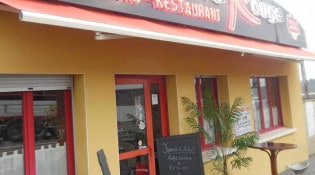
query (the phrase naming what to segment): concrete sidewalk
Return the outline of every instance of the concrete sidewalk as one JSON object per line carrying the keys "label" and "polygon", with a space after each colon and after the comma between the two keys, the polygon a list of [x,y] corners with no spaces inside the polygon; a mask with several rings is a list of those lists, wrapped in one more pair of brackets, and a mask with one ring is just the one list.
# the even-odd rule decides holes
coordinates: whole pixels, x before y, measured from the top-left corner
{"label": "concrete sidewalk", "polygon": [[[303,175],[315,175],[315,154],[314,154],[310,156],[309,159],[310,164],[309,168],[305,171]],[[280,173],[278,174],[280,175],[294,175],[293,171],[292,171],[288,169]]]}

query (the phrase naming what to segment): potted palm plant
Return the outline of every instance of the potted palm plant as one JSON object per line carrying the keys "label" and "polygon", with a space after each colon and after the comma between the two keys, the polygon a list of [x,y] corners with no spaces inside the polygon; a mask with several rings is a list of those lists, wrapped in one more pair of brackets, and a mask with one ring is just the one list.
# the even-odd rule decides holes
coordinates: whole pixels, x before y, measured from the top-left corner
{"label": "potted palm plant", "polygon": [[256,132],[251,132],[238,136],[235,135],[234,126],[235,122],[240,118],[241,112],[240,106],[242,106],[243,100],[240,96],[236,98],[231,106],[226,103],[222,103],[221,105],[215,105],[212,95],[211,91],[205,91],[203,98],[203,110],[199,110],[198,105],[188,98],[183,96],[181,99],[183,104],[188,115],[185,119],[187,123],[193,132],[199,132],[203,134],[208,140],[213,140],[211,134],[205,129],[205,125],[200,122],[201,118],[208,125],[213,128],[214,127],[215,132],[218,137],[216,140],[216,145],[214,148],[217,153],[212,166],[211,172],[215,174],[224,175],[230,175],[232,170],[236,168],[240,169],[243,167],[248,167],[252,161],[251,157],[246,156],[246,152],[249,146],[256,143],[258,140],[258,136]]}

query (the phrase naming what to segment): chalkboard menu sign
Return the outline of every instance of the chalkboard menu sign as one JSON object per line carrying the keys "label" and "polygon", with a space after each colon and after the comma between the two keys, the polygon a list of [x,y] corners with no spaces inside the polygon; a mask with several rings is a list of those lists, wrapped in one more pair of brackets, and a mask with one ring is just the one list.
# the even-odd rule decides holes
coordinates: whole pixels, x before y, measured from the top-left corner
{"label": "chalkboard menu sign", "polygon": [[158,138],[156,139],[157,153],[160,175],[204,175],[203,165],[200,147],[200,136],[197,132],[193,134],[189,134],[172,136],[168,137]]}

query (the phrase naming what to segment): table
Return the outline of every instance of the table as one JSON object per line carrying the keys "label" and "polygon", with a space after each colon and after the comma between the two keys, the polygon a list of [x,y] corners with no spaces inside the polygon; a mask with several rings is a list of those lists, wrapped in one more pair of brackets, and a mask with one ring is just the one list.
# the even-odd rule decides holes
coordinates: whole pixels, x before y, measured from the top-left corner
{"label": "table", "polygon": [[248,147],[255,149],[259,149],[265,152],[269,155],[270,159],[272,175],[278,175],[277,166],[277,156],[280,151],[290,149],[294,149],[298,147],[294,144],[284,143],[264,142],[266,143],[257,143]]}

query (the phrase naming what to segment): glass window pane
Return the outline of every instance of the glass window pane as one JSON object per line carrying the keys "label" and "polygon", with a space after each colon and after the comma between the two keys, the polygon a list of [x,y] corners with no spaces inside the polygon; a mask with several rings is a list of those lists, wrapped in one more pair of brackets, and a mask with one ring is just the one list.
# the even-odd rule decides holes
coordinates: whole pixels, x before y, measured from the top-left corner
{"label": "glass window pane", "polygon": [[268,94],[267,87],[266,79],[264,78],[260,78],[259,80],[261,89],[262,101],[263,112],[264,120],[264,124],[265,128],[270,128],[271,124],[271,120],[269,104]]}
{"label": "glass window pane", "polygon": [[151,93],[151,105],[153,125],[154,134],[154,138],[162,137],[163,136],[162,132],[161,119],[160,99],[159,90],[159,84],[155,83],[151,83],[150,85]]}
{"label": "glass window pane", "polygon": [[[208,91],[210,90],[213,94],[213,100],[215,100],[216,95],[214,94],[215,90],[216,87],[214,83],[214,79],[208,78],[202,78],[201,80],[202,96],[204,97],[205,94],[204,94],[208,89]],[[204,127],[206,131],[209,135],[210,139],[205,138],[205,144],[214,143],[215,143],[216,138],[215,131],[215,127],[213,123],[214,122],[209,122],[205,120],[203,121]]]}
{"label": "glass window pane", "polygon": [[260,105],[258,91],[258,87],[259,83],[258,82],[258,78],[251,78],[250,81],[251,88],[252,102],[254,115],[255,125],[256,131],[258,131],[262,129],[261,120],[260,109]]}
{"label": "glass window pane", "polygon": [[265,78],[251,78],[250,80],[252,99],[253,109],[255,121],[255,126],[257,131],[261,131],[267,129],[273,128],[282,125],[280,104],[280,98],[278,80],[276,77],[269,77]]}
{"label": "glass window pane", "polygon": [[133,158],[122,160],[120,162],[120,175],[148,175],[149,173],[148,162],[148,158],[145,154],[144,156],[133,157]]}
{"label": "glass window pane", "polygon": [[9,92],[11,93],[0,93],[0,174],[24,174],[23,138],[22,119],[22,93]]}
{"label": "glass window pane", "polygon": [[39,91],[33,93],[34,115],[34,120],[35,142],[36,170],[36,174],[54,175],[56,174],[67,175],[67,165],[66,142],[65,117],[64,91]]}
{"label": "glass window pane", "polygon": [[116,98],[117,116],[118,134],[119,148],[120,152],[125,152],[139,149],[146,148],[147,145],[146,122],[144,107],[144,90],[142,84],[129,84],[127,85],[116,85]]}
{"label": "glass window pane", "polygon": [[[217,90],[216,83],[216,79],[214,78],[196,78],[196,94],[198,105],[200,105],[199,108],[201,110],[205,109],[204,102],[205,94],[210,91],[212,94],[213,99],[215,104],[217,104],[218,99],[217,98],[217,93],[216,95]],[[214,127],[213,121],[202,120],[199,122],[201,122],[205,130],[208,134],[210,138],[204,137],[202,141],[203,146],[207,146],[209,144],[214,144],[216,139],[215,125]]]}
{"label": "glass window pane", "polygon": [[279,126],[280,124],[279,116],[279,112],[280,112],[278,108],[279,108],[279,105],[280,107],[278,96],[279,98],[278,90],[277,79],[275,78],[271,78],[270,81],[270,85],[271,95],[270,99],[271,99],[272,110],[273,118],[273,125],[275,126]]}

